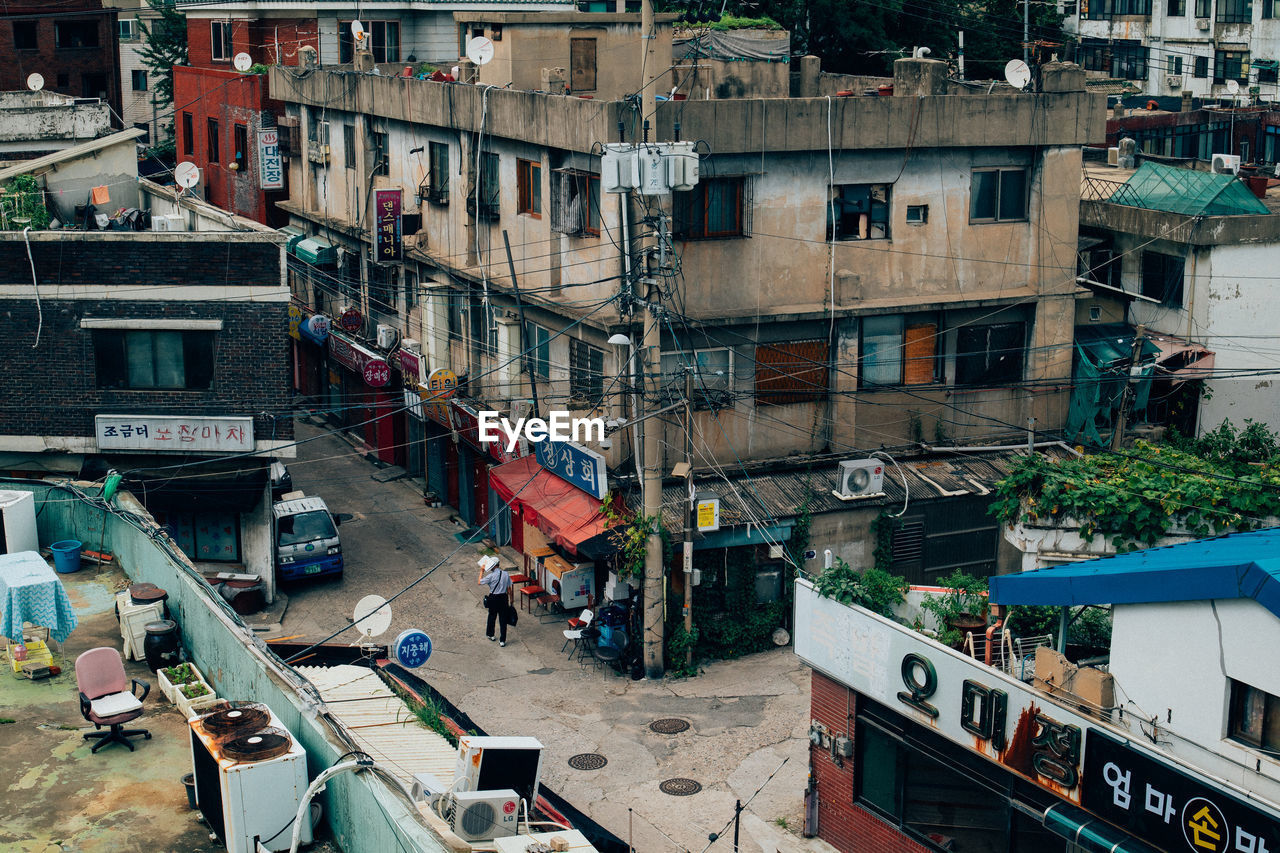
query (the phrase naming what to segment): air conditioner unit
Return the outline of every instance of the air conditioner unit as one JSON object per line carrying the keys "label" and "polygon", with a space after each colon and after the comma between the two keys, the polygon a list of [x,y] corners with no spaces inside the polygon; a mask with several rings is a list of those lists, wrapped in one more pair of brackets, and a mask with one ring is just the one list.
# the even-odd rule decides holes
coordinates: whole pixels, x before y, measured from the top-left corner
{"label": "air conditioner unit", "polygon": [[1206,31],[1210,29],[1210,23],[1209,19],[1205,18],[1200,18],[1202,19],[1197,19],[1196,23],[1197,29],[1202,31]]}
{"label": "air conditioner unit", "polygon": [[153,232],[181,232],[186,230],[186,218],[181,214],[166,214],[152,217],[152,228]]}
{"label": "air conditioner unit", "polygon": [[391,326],[382,324],[378,324],[376,328],[376,345],[381,349],[390,349],[395,346],[397,336],[397,332],[395,328]]}
{"label": "air conditioner unit", "polygon": [[487,841],[501,837],[516,836],[520,813],[520,797],[513,789],[461,792],[448,797],[448,819],[452,832],[464,841],[470,843]]}
{"label": "air conditioner unit", "polygon": [[401,349],[417,354],[421,355],[421,346],[418,340],[410,338],[403,338],[400,343]]}
{"label": "air conditioner unit", "polygon": [[538,795],[543,745],[534,737],[494,737],[465,735],[459,738],[458,753],[454,774],[455,784],[465,779],[465,784],[458,786],[467,791],[496,791],[511,788],[529,803],[535,802]]}
{"label": "air conditioner unit", "polygon": [[1181,75],[1166,75],[1166,83],[1169,88],[1174,89],[1181,88],[1182,83],[1182,79]]}
{"label": "air conditioner unit", "polygon": [[1213,154],[1211,162],[1211,171],[1217,174],[1238,174],[1241,160],[1240,156],[1236,155],[1222,154]]}
{"label": "air conditioner unit", "polygon": [[883,463],[874,459],[840,461],[839,466],[839,488],[832,493],[841,500],[850,500],[875,496],[883,494]]}
{"label": "air conditioner unit", "polygon": [[0,553],[9,554],[39,550],[33,493],[21,491],[0,491]]}

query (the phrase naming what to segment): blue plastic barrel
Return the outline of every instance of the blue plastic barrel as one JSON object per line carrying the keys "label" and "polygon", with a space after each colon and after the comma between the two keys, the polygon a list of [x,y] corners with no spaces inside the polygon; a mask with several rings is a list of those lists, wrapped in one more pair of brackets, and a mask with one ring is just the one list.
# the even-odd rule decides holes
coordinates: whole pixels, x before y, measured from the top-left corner
{"label": "blue plastic barrel", "polygon": [[50,549],[53,555],[55,570],[60,573],[70,573],[78,571],[81,565],[80,559],[82,546],[82,542],[78,540],[62,540],[51,544]]}

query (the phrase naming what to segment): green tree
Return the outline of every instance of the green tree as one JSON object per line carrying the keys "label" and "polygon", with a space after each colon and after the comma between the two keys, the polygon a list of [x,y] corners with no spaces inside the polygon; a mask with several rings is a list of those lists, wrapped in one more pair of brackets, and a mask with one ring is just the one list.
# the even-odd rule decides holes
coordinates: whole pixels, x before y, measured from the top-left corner
{"label": "green tree", "polygon": [[[145,45],[138,52],[151,74],[153,96],[157,110],[166,111],[173,107],[173,66],[187,63],[187,25],[186,16],[177,10],[173,0],[147,0],[148,6],[160,16],[149,23],[140,19],[139,26]],[[170,114],[170,122],[164,127],[169,138],[173,138],[173,122]]]}

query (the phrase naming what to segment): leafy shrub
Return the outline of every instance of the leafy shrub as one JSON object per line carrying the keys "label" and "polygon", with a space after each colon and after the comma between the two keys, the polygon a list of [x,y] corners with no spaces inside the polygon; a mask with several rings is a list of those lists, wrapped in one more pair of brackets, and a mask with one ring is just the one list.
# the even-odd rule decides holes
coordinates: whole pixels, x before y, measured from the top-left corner
{"label": "leafy shrub", "polygon": [[814,582],[815,590],[821,595],[847,605],[855,605],[863,607],[888,618],[893,618],[893,608],[903,601],[909,585],[906,579],[875,567],[868,568],[860,572],[854,569],[844,559],[836,558],[834,565],[822,573]]}

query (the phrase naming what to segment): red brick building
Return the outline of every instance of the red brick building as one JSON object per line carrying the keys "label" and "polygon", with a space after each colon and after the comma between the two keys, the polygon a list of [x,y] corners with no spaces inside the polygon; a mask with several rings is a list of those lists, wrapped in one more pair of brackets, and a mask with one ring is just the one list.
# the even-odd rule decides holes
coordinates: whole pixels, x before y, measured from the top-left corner
{"label": "red brick building", "polygon": [[103,8],[100,0],[65,0],[56,4],[43,2],[10,2],[0,5],[0,81],[0,91],[26,90],[28,76],[38,72],[45,80],[43,88],[76,97],[100,98],[111,105],[114,125],[120,126],[122,105],[120,64],[118,51],[117,10]]}

